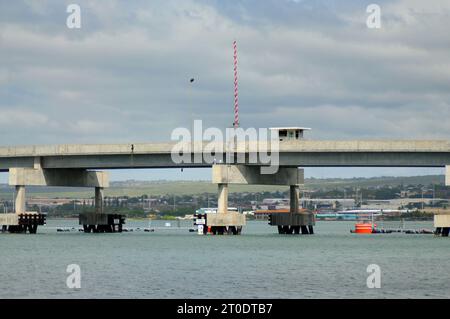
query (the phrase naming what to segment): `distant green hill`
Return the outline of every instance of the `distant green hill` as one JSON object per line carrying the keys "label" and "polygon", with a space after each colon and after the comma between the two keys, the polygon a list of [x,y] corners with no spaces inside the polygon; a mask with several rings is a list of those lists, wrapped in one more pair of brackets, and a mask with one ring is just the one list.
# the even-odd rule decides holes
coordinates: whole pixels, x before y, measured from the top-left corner
{"label": "distant green hill", "polygon": [[[131,181],[121,181],[111,182],[111,187],[105,190],[105,196],[139,196],[145,194],[152,196],[169,194],[180,195],[192,195],[204,193],[216,193],[217,186],[208,181]],[[364,187],[406,185],[417,185],[444,184],[444,175],[427,175],[425,176],[397,177],[352,178],[348,179],[337,178],[331,179],[322,179],[310,178],[305,180],[305,187],[308,189],[329,189],[347,187]],[[44,187],[27,187],[27,195],[35,197],[68,198],[88,198],[93,197],[93,190],[86,188]],[[289,190],[287,186],[242,185],[230,185],[230,192],[252,192],[275,191],[284,191]],[[8,185],[0,184],[0,199],[11,199],[13,190]]]}
{"label": "distant green hill", "polygon": [[444,175],[426,175],[424,176],[418,176],[396,177],[384,177],[362,178],[338,179],[315,179],[313,178],[305,180],[305,186],[312,188],[324,188],[347,187],[370,187],[379,186],[416,185],[444,184],[445,179]]}

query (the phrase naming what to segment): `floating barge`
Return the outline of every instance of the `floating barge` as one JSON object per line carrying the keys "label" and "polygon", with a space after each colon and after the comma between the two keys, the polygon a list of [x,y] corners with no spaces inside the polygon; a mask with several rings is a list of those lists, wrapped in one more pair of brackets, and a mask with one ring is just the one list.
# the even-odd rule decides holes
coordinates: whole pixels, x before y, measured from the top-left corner
{"label": "floating barge", "polygon": [[437,233],[432,230],[426,229],[405,229],[401,228],[383,229],[385,228],[377,229],[377,224],[367,223],[357,223],[359,224],[355,224],[355,229],[351,229],[349,233],[364,234],[387,234],[394,233],[417,234],[435,234]]}

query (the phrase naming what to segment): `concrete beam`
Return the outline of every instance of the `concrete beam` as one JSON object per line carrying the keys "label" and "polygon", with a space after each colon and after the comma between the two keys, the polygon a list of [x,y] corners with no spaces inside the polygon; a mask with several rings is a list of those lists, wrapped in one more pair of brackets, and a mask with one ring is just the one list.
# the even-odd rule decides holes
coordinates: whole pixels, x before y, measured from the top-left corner
{"label": "concrete beam", "polygon": [[18,214],[12,213],[8,213],[6,214],[0,214],[0,225],[19,225],[19,223]]}
{"label": "concrete beam", "polygon": [[212,183],[223,184],[247,184],[270,185],[291,185],[304,184],[304,170],[296,167],[280,167],[277,173],[273,174],[261,174],[259,166],[233,165],[222,165],[213,165],[212,170]]}
{"label": "concrete beam", "polygon": [[242,226],[246,224],[246,220],[244,215],[237,212],[229,212],[225,213],[208,213],[206,217],[206,222],[207,226]]}
{"label": "concrete beam", "polygon": [[[179,145],[179,141],[162,143],[139,143],[117,144],[78,144],[44,145],[14,146],[0,147],[0,158],[8,157],[19,158],[17,157],[82,156],[119,155],[162,154],[170,154],[174,147],[178,144],[181,149],[190,151],[192,146],[192,142],[184,142],[185,145]],[[311,152],[315,153],[320,152],[351,152],[366,153],[379,152],[383,153],[390,152],[413,152],[450,153],[450,140],[340,140],[336,141],[330,140],[299,140],[279,143],[279,152],[297,152],[306,153]],[[239,143],[236,149],[248,152],[254,150],[265,151],[271,147],[270,143],[265,142],[248,141]],[[214,146],[217,149],[227,150],[228,143],[216,142]],[[204,149],[208,146],[212,146],[211,142],[207,141],[203,141],[195,149]]]}
{"label": "concrete beam", "polygon": [[37,156],[38,157],[34,157],[34,161],[33,166],[34,169],[41,169],[42,167],[41,157]]}
{"label": "concrete beam", "polygon": [[285,225],[298,226],[315,225],[315,218],[313,213],[308,213],[304,212],[306,213],[298,213],[294,214],[290,213],[273,213],[271,216],[271,223],[269,223],[273,226],[287,226]]}
{"label": "concrete beam", "polygon": [[[279,165],[286,167],[317,167],[356,166],[379,167],[443,167],[450,163],[450,141],[403,140],[367,141],[356,140],[352,141],[335,141],[301,140],[297,141],[279,143]],[[40,158],[41,168],[72,168],[97,169],[132,168],[211,167],[211,163],[204,160],[200,162],[176,163],[172,160],[172,150],[179,142],[169,143],[146,143],[103,145],[39,145],[8,147],[0,147],[0,171],[6,171],[13,167],[36,167],[36,158]],[[258,150],[264,153],[270,147],[270,143],[247,142],[242,145],[238,145],[237,149],[246,156]],[[218,163],[225,163],[226,157],[218,151],[215,157]],[[182,147],[192,157],[200,154],[190,151],[191,143],[186,143],[186,147]],[[194,149],[203,149],[210,148],[210,142],[199,142],[203,145]],[[220,142],[215,148],[226,150],[227,145]],[[257,163],[244,163],[257,166],[264,165],[259,157]],[[243,164],[235,162],[228,164]]]}
{"label": "concrete beam", "polygon": [[9,185],[19,185],[42,186],[56,186],[79,187],[109,187],[109,175],[107,172],[93,171],[88,171],[81,169],[56,169],[22,168],[11,168],[9,171]]}
{"label": "concrete beam", "polygon": [[438,214],[434,215],[434,227],[437,228],[450,227],[450,214]]}
{"label": "concrete beam", "polygon": [[108,214],[98,213],[80,213],[79,216],[79,225],[108,225]]}
{"label": "concrete beam", "polygon": [[450,165],[446,165],[445,170],[445,186],[450,186]]}

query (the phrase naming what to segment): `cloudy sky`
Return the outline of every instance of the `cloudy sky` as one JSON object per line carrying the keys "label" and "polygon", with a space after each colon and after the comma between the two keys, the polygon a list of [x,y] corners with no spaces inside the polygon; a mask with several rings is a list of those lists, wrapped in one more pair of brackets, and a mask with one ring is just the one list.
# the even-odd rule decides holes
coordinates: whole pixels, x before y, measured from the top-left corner
{"label": "cloudy sky", "polygon": [[[240,119],[242,127],[261,127],[299,125],[313,128],[308,137],[312,139],[371,139],[390,138],[447,139],[450,135],[450,24],[450,2],[442,0],[357,1],[353,0],[261,0],[221,1],[217,0],[91,1],[0,1],[0,145],[71,143],[100,143],[166,141],[175,127],[190,127],[192,119],[203,119],[204,126],[227,127],[233,122],[233,39],[238,42]],[[316,169],[307,174],[321,177],[338,176],[442,173],[435,169],[414,170]],[[208,170],[160,171],[114,172],[112,178],[208,178]],[[69,29],[66,25],[67,7],[72,2],[81,6],[81,29]],[[369,29],[366,24],[368,5],[374,2],[381,6],[381,29]]]}

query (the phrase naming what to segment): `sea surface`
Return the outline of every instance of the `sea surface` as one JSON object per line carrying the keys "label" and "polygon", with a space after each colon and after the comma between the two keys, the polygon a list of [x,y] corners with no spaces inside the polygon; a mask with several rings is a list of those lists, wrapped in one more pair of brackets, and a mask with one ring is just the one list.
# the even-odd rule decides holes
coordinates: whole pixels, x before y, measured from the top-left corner
{"label": "sea surface", "polygon": [[[78,231],[78,220],[49,220],[47,226],[41,226],[36,235],[0,233],[0,298],[446,298],[450,297],[450,238],[398,233],[388,234],[360,235],[349,233],[355,223],[339,221],[318,221],[313,235],[277,235],[275,227],[268,226],[266,221],[249,221],[241,236],[201,236],[189,232],[186,227],[192,224],[183,223],[179,229],[177,222],[171,222],[171,227],[164,227],[165,221],[154,221],[151,226],[157,228],[155,232],[144,232],[141,228],[148,227],[147,221],[128,221],[126,227],[140,227],[141,231],[107,234],[85,234]],[[66,282],[69,275],[66,268],[71,264],[79,264],[81,276],[81,288],[68,288]],[[367,288],[367,267],[373,263],[380,267],[381,288]],[[432,228],[432,222],[405,222],[404,228]],[[57,232],[56,227],[76,227],[72,232]]]}

